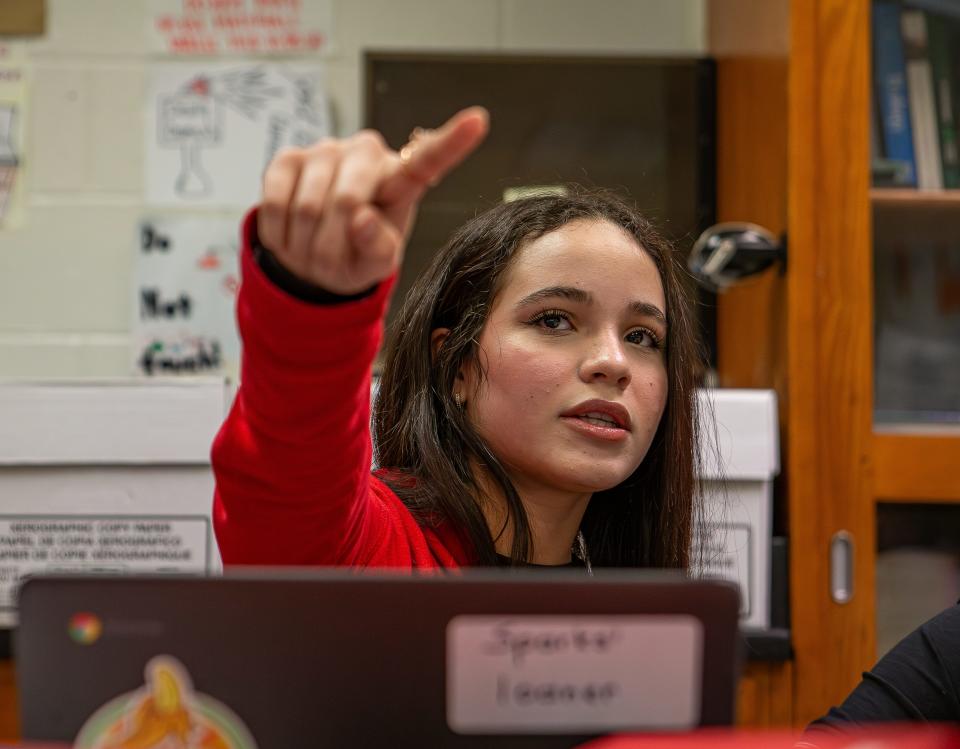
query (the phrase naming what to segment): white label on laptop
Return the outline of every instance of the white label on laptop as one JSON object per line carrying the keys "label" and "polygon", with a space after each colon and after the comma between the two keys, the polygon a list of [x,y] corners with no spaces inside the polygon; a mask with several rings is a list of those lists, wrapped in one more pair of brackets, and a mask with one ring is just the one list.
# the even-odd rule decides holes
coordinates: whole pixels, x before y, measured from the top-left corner
{"label": "white label on laptop", "polygon": [[633,729],[685,729],[697,726],[701,715],[702,623],[689,615],[487,616],[461,615],[452,619],[447,626],[447,723],[453,732],[465,734],[528,733],[567,733]]}
{"label": "white label on laptop", "polygon": [[14,608],[16,587],[20,579],[29,574],[72,572],[107,572],[111,573],[144,572],[200,573],[208,571],[210,563],[209,521],[206,517],[106,516],[0,515],[0,615]]}

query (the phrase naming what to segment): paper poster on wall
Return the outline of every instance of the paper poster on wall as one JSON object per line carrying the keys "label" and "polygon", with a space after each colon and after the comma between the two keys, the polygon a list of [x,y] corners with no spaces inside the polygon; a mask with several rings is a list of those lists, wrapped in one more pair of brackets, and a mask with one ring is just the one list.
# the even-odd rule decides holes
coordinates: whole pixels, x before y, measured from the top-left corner
{"label": "paper poster on wall", "polygon": [[332,0],[203,0],[149,0],[147,16],[150,52],[172,55],[244,55],[315,53],[329,50],[333,23]]}
{"label": "paper poster on wall", "polygon": [[14,228],[21,225],[23,220],[23,193],[25,182],[23,153],[24,149],[25,118],[27,101],[25,64],[23,54],[19,47],[0,43],[0,229]]}
{"label": "paper poster on wall", "polygon": [[277,151],[285,146],[305,146],[332,132],[328,99],[321,85],[321,72],[318,66],[294,66],[278,64],[212,63],[207,65],[172,63],[155,66],[149,76],[146,137],[146,200],[150,204],[186,206],[250,206],[258,199],[263,170]]}
{"label": "paper poster on wall", "polygon": [[239,217],[169,216],[144,220],[141,224],[135,271],[134,369],[145,376],[220,373],[232,376],[238,372],[240,346],[235,324],[234,309],[238,278],[238,249]]}

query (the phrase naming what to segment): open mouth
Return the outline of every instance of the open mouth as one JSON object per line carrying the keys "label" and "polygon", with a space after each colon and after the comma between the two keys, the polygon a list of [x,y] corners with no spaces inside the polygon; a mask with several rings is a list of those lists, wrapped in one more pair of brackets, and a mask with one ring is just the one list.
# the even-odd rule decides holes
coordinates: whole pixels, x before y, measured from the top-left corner
{"label": "open mouth", "polygon": [[618,429],[624,428],[618,422],[609,415],[598,413],[589,413],[573,417],[582,421],[597,426]]}
{"label": "open mouth", "polygon": [[575,431],[586,437],[607,442],[619,442],[628,439],[629,429],[619,423],[613,416],[603,413],[589,412],[582,414],[572,414],[561,417],[563,421]]}
{"label": "open mouth", "polygon": [[624,439],[631,429],[631,419],[629,411],[621,404],[612,401],[601,399],[592,399],[584,401],[560,414],[570,426],[574,426],[582,433],[590,436],[608,440]]}

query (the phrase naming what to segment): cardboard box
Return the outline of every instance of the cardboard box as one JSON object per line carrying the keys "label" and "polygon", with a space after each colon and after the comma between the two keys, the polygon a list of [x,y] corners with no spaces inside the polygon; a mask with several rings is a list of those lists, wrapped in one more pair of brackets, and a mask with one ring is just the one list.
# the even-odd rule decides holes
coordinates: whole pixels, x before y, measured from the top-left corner
{"label": "cardboard box", "polygon": [[706,492],[703,523],[697,535],[694,552],[702,555],[703,573],[737,582],[741,589],[741,624],[747,627],[766,629],[770,627],[770,587],[773,479],[780,471],[777,400],[774,391],[759,390],[708,389],[700,391],[704,439],[701,473]]}
{"label": "cardboard box", "polygon": [[59,382],[0,382],[0,627],[15,625],[14,591],[23,575],[45,571],[76,571],[213,573],[222,567],[212,531],[211,512],[214,486],[209,457],[211,443],[225,416],[230,394],[224,381],[216,378]]}
{"label": "cardboard box", "polygon": [[[0,626],[14,625],[13,595],[18,580],[25,574],[45,570],[155,571],[213,573],[222,569],[210,518],[214,485],[209,463],[210,446],[232,398],[224,381],[211,378],[177,380],[134,380],[33,383],[0,381]],[[717,435],[715,449],[704,449],[702,471],[709,494],[698,544],[705,561],[704,572],[738,582],[743,592],[742,624],[767,629],[769,622],[772,479],[779,471],[776,397],[771,391],[701,390],[705,413],[715,416],[716,429],[707,417],[705,433]]]}

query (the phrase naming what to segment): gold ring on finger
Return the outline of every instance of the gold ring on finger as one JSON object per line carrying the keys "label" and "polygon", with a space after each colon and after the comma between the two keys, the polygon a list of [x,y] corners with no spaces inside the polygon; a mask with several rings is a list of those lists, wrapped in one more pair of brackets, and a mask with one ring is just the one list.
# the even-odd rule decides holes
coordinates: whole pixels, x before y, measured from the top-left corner
{"label": "gold ring on finger", "polygon": [[417,146],[416,142],[412,140],[400,149],[399,156],[401,169],[405,176],[412,181],[420,183],[426,186],[431,187],[437,183],[437,179],[428,179],[417,173],[412,167],[412,159]]}

